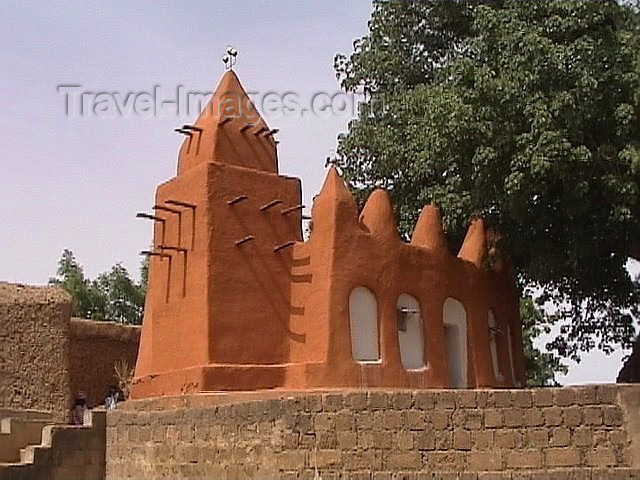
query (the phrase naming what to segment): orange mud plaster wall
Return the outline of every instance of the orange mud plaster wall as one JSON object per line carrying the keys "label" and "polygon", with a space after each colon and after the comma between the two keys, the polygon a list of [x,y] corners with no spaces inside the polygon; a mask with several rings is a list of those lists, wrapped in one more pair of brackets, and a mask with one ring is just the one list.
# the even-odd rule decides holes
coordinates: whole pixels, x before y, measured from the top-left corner
{"label": "orange mud plaster wall", "polygon": [[[251,390],[273,388],[410,387],[507,387],[521,384],[525,378],[517,295],[508,271],[503,265],[487,266],[487,234],[481,219],[473,221],[458,257],[449,252],[438,208],[429,205],[423,210],[409,245],[399,238],[388,193],[374,191],[359,216],[355,200],[333,167],[312,209],[313,231],[307,243],[301,240],[301,188],[299,180],[279,175],[274,133],[259,116],[247,117],[251,107],[226,100],[247,98],[233,70],[226,73],[208,106],[193,126],[185,126],[176,177],[158,187],[154,208],[154,246],[150,254],[150,280],[133,395],[138,398],[208,391]],[[402,366],[409,357],[418,368]]]}

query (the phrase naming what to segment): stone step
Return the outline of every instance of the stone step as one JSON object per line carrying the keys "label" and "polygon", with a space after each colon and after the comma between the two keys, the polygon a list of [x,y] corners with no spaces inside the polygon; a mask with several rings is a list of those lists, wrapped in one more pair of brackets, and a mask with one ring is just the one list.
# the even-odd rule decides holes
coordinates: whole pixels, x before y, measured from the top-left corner
{"label": "stone step", "polygon": [[43,427],[52,423],[52,419],[46,420],[15,418],[8,417],[0,420],[0,462],[9,463],[18,461],[20,456],[20,449],[30,445],[36,445],[41,444]]}

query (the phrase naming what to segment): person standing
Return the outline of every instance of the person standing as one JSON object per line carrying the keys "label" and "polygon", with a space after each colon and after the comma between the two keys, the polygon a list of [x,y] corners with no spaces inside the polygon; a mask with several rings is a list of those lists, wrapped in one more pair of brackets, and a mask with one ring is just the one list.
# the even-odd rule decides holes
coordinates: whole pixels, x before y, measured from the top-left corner
{"label": "person standing", "polygon": [[119,396],[118,389],[114,386],[112,385],[109,390],[109,392],[106,398],[105,399],[105,406],[107,410],[115,410],[117,406]]}
{"label": "person standing", "polygon": [[87,397],[85,393],[81,391],[79,391],[76,396],[75,401],[75,405],[72,411],[72,425],[84,425],[84,414],[87,408]]}

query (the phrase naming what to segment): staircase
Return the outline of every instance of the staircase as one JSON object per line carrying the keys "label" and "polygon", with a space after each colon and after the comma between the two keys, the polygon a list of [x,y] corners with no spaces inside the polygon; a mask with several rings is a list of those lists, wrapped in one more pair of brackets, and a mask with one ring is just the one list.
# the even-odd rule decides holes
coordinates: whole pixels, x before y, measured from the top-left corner
{"label": "staircase", "polygon": [[85,411],[84,425],[80,426],[53,424],[45,418],[2,418],[2,434],[0,434],[0,480],[67,480],[72,479],[95,480],[103,480],[105,476],[106,412],[102,410]]}
{"label": "staircase", "polygon": [[18,418],[14,417],[5,417],[0,419],[0,464],[17,462],[20,458],[20,451],[29,445],[40,444],[42,439],[42,431],[45,426],[54,423],[49,415],[43,412],[39,419],[37,415],[22,415]]}

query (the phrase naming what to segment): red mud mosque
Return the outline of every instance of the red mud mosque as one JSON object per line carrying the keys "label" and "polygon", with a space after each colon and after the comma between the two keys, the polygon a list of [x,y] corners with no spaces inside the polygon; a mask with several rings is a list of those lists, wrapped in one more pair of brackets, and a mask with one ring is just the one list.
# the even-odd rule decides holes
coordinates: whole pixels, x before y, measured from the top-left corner
{"label": "red mud mosque", "polygon": [[499,264],[489,265],[487,235],[482,219],[473,220],[457,257],[449,251],[437,206],[424,206],[409,244],[398,235],[389,194],[382,190],[373,191],[361,212],[337,170],[331,167],[312,207],[312,231],[307,242],[302,239],[302,201],[300,180],[279,174],[275,130],[270,129],[254,108],[233,70],[226,71],[210,102],[195,123],[177,130],[186,136],[178,155],[177,175],[157,188],[153,214],[138,214],[154,221],[153,249],[145,253],[150,256],[149,288],[132,396],[138,398],[206,392],[272,389],[295,390],[327,390],[345,388],[483,388],[523,386],[524,380],[523,347],[516,289],[507,268]]}

